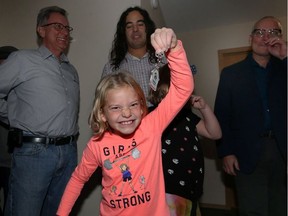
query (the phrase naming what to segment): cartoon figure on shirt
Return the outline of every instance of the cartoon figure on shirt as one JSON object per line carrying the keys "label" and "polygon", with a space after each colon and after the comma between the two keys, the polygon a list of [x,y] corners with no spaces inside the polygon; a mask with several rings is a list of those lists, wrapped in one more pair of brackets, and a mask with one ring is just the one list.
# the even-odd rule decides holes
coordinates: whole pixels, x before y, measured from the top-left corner
{"label": "cartoon figure on shirt", "polygon": [[140,189],[145,189],[146,181],[145,182],[145,178],[142,174],[139,178],[140,185]]}
{"label": "cartoon figure on shirt", "polygon": [[117,196],[122,196],[122,192],[125,184],[127,181],[130,187],[133,191],[134,193],[138,193],[136,192],[138,191],[134,190],[134,187],[132,183],[132,175],[127,164],[123,163],[120,165],[120,169],[122,173],[122,178],[123,180],[121,190],[119,195]]}
{"label": "cartoon figure on shirt", "polygon": [[104,160],[103,165],[107,170],[111,170],[113,168],[113,164],[117,164],[118,162],[123,160],[125,159],[129,159],[130,156],[135,160],[141,157],[141,153],[137,147],[136,148],[137,144],[134,138],[132,141],[132,145],[130,146],[134,149],[132,149],[130,154],[126,154],[117,155],[116,159],[113,160],[109,158]]}
{"label": "cartoon figure on shirt", "polygon": [[114,194],[112,195],[117,195],[116,191],[117,189],[118,188],[114,185],[110,188],[109,195]]}

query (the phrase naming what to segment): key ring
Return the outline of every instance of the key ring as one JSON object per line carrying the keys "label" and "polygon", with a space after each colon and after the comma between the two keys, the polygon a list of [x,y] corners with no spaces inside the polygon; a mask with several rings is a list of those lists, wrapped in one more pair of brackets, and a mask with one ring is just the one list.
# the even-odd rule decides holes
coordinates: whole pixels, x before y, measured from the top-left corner
{"label": "key ring", "polygon": [[159,53],[155,53],[155,55],[158,59],[158,61],[162,59],[164,56],[164,52],[157,52]]}

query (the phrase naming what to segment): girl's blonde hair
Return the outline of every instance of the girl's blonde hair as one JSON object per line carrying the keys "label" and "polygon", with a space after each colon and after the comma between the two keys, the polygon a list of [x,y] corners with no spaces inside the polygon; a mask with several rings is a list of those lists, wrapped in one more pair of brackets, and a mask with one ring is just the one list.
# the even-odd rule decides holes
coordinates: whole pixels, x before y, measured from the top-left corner
{"label": "girl's blonde hair", "polygon": [[105,131],[110,129],[108,123],[103,121],[101,117],[106,101],[107,92],[112,89],[120,88],[128,86],[133,88],[137,94],[139,98],[140,104],[143,111],[143,118],[148,112],[145,97],[143,91],[140,86],[135,80],[130,73],[124,70],[122,70],[117,73],[110,74],[101,79],[96,88],[94,101],[94,105],[89,117],[89,125],[97,139],[100,139],[103,135]]}

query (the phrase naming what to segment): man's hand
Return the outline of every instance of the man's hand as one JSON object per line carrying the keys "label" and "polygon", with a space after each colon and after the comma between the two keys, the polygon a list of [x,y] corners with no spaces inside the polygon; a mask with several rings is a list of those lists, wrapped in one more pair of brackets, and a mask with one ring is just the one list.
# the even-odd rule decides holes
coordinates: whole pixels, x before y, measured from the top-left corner
{"label": "man's hand", "polygon": [[275,38],[271,38],[266,41],[266,45],[268,46],[268,50],[270,54],[282,60],[287,57],[287,42],[285,41],[280,37],[273,37]]}
{"label": "man's hand", "polygon": [[236,176],[236,170],[240,171],[238,161],[235,155],[228,155],[223,158],[223,168],[226,173],[230,175]]}

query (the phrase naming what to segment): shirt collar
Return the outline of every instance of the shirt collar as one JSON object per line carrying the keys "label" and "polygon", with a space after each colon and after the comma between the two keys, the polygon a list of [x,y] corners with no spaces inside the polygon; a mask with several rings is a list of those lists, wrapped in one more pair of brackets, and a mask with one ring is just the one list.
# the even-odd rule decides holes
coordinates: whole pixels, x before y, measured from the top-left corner
{"label": "shirt collar", "polygon": [[[38,49],[43,58],[43,59],[50,58],[48,57],[53,56],[55,58],[56,58],[52,52],[46,47],[43,45],[41,45]],[[65,62],[68,63],[69,61],[67,57],[63,52],[60,57],[61,62]]]}
{"label": "shirt collar", "polygon": [[128,52],[127,52],[125,57],[130,60],[138,60],[148,57],[148,52],[146,52],[144,56],[141,58],[137,58],[139,57],[134,56]]}
{"label": "shirt collar", "polygon": [[[254,67],[259,67],[264,68],[258,64],[254,59],[252,55],[252,52],[250,52],[247,57],[250,61]],[[274,57],[271,57],[266,67],[267,68],[269,68],[271,65],[271,59]]]}

